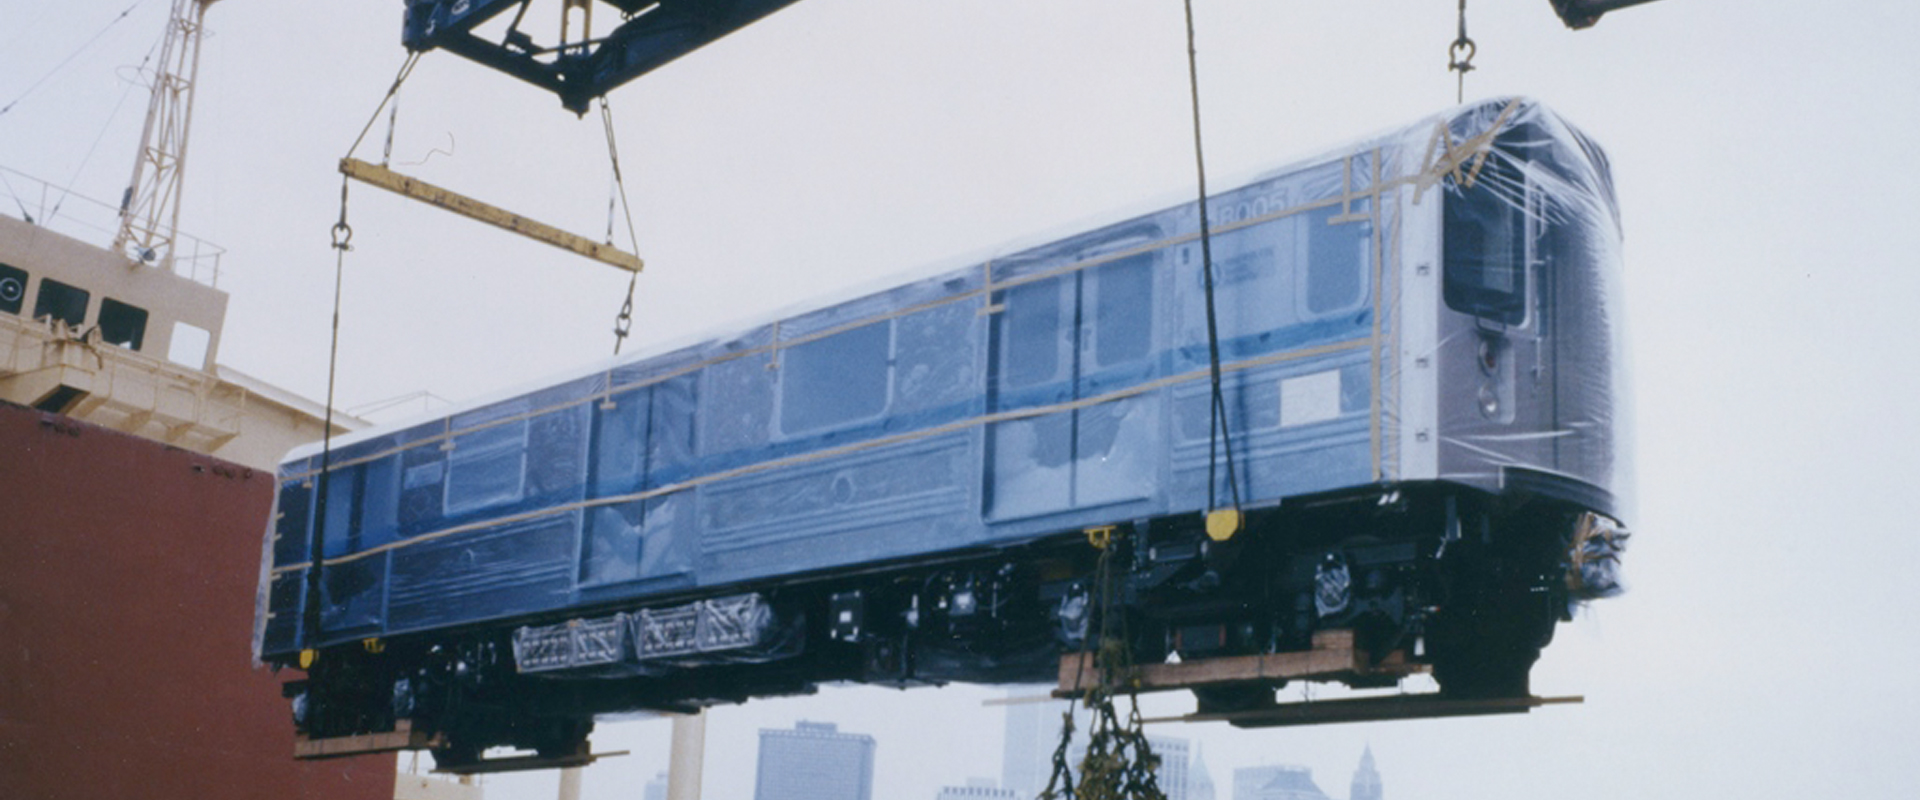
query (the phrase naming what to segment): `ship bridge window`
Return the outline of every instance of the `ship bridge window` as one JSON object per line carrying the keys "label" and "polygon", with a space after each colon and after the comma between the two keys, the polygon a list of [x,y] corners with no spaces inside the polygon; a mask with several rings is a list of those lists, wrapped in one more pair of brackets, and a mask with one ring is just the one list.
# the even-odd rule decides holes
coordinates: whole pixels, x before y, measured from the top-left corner
{"label": "ship bridge window", "polygon": [[878,322],[785,348],[780,373],[780,428],[785,434],[793,435],[875,417],[884,412],[889,394],[892,339],[890,322]]}
{"label": "ship bridge window", "polygon": [[211,343],[211,334],[205,329],[183,322],[176,321],[173,326],[167,359],[174,363],[196,369],[207,369],[206,363]]}
{"label": "ship bridge window", "polygon": [[105,343],[135,350],[141,349],[148,320],[148,312],[144,309],[104,297],[98,321],[102,339]]}
{"label": "ship bridge window", "polygon": [[23,307],[28,275],[25,271],[0,262],[0,312],[18,315]]}
{"label": "ship bridge window", "polygon": [[33,314],[35,319],[49,318],[61,321],[71,327],[78,327],[83,324],[90,298],[90,293],[82,289],[49,279],[42,279]]}

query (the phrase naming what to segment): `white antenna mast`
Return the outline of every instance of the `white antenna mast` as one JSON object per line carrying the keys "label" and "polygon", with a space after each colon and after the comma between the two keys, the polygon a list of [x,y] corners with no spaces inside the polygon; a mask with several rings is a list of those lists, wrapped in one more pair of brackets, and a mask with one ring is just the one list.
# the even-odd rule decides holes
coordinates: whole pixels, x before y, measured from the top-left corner
{"label": "white antenna mast", "polygon": [[194,84],[197,78],[203,18],[207,7],[218,0],[175,0],[160,56],[132,179],[122,199],[119,227],[112,248],[139,263],[153,264],[164,270],[173,271],[183,171],[186,160]]}

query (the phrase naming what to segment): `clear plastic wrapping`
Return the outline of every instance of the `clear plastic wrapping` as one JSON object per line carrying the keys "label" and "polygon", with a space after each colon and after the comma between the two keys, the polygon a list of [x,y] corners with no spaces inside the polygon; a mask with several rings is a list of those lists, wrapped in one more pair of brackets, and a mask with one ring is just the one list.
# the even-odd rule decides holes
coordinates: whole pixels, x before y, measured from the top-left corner
{"label": "clear plastic wrapping", "polygon": [[[1210,351],[1197,205],[1178,202],[1106,225],[1053,236],[839,302],[821,303],[683,346],[638,353],[596,370],[465,405],[431,419],[336,439],[325,510],[317,500],[319,447],[301,447],[284,464],[263,589],[262,653],[502,618],[551,623],[577,604],[633,608],[635,620],[670,613],[655,598],[727,595],[731,586],[1025,539],[1118,520],[1204,511],[1212,498],[1236,495],[1248,507],[1365,485],[1443,481],[1496,493],[1524,486],[1626,522],[1618,216],[1601,151],[1542,105],[1521,98],[1469,105],[1246,181],[1209,199],[1217,338],[1235,470],[1221,470],[1211,419]],[[314,528],[323,527],[322,621],[316,638],[300,625]]]}

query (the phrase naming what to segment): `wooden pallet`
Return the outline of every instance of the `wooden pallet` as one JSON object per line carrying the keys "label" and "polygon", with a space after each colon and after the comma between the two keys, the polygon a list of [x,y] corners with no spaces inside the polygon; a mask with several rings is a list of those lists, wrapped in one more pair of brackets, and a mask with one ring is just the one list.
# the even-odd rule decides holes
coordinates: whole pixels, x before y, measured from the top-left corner
{"label": "wooden pallet", "polygon": [[574,768],[588,765],[602,758],[627,755],[628,750],[603,753],[585,753],[554,757],[545,757],[536,755],[512,756],[480,760],[469,764],[450,767],[436,767],[435,772],[456,775],[475,775],[550,769]]}
{"label": "wooden pallet", "polygon": [[[1233,656],[1189,662],[1136,665],[1120,678],[1123,686],[1143,692],[1242,685],[1273,685],[1293,680],[1331,681],[1358,686],[1389,686],[1406,676],[1428,672],[1428,665],[1410,662],[1404,651],[1395,651],[1376,661],[1356,644],[1351,630],[1332,630],[1315,633],[1310,650],[1246,656]],[[1075,697],[1100,677],[1091,654],[1077,653],[1062,657],[1055,697]]]}
{"label": "wooden pallet", "polygon": [[1150,719],[1145,722],[1199,722],[1224,721],[1237,728],[1264,728],[1374,721],[1422,719],[1525,713],[1539,706],[1582,703],[1585,698],[1578,696],[1457,699],[1430,693],[1393,695],[1285,703],[1252,710],[1215,713],[1199,713],[1177,717]]}
{"label": "wooden pallet", "polygon": [[[1402,677],[1429,672],[1429,665],[1411,662],[1404,651],[1396,651],[1376,660],[1356,645],[1352,631],[1335,630],[1316,633],[1310,650],[1250,656],[1236,656],[1173,664],[1139,664],[1120,676],[1121,685],[1138,692],[1242,686],[1271,688],[1292,680],[1337,682],[1360,688],[1395,686]],[[1541,706],[1584,702],[1582,697],[1513,697],[1460,699],[1436,693],[1383,695],[1318,701],[1297,701],[1241,710],[1147,719],[1147,723],[1223,721],[1241,729],[1373,721],[1422,719],[1524,713]],[[1089,654],[1072,654],[1062,658],[1055,697],[1076,698],[1100,676]]]}
{"label": "wooden pallet", "polygon": [[427,749],[438,743],[428,732],[414,730],[410,720],[397,720],[394,731],[318,739],[296,734],[294,754],[297,759],[324,759],[374,753]]}

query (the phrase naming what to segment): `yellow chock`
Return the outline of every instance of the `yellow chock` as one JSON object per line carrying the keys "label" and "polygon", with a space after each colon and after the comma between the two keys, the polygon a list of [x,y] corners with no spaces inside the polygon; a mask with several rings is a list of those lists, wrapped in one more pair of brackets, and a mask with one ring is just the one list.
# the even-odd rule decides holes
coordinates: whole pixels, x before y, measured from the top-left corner
{"label": "yellow chock", "polygon": [[1115,526],[1108,525],[1084,529],[1090,543],[1095,549],[1106,550],[1111,543]]}
{"label": "yellow chock", "polygon": [[383,641],[376,637],[371,637],[362,640],[361,644],[366,652],[370,654],[379,654],[384,652],[385,646]]}
{"label": "yellow chock", "polygon": [[1238,509],[1229,508],[1212,510],[1207,515],[1205,521],[1205,530],[1210,539],[1216,542],[1224,542],[1229,540],[1241,529],[1243,522],[1243,516]]}
{"label": "yellow chock", "polygon": [[318,651],[313,649],[304,649],[300,652],[298,664],[300,669],[305,670],[310,670],[318,658]]}

